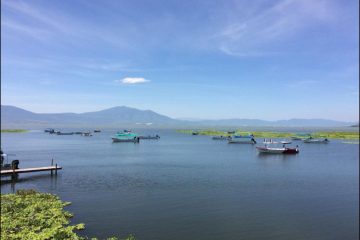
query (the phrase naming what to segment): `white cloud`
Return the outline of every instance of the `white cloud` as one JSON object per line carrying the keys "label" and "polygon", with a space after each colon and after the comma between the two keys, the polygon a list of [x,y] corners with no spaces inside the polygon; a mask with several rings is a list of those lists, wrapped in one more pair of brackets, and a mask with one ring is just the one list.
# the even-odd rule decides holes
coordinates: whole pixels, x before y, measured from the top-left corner
{"label": "white cloud", "polygon": [[130,85],[135,84],[139,84],[149,82],[151,81],[141,77],[126,77],[120,80],[115,81],[117,82],[121,82],[123,84],[128,84]]}
{"label": "white cloud", "polygon": [[250,14],[244,18],[242,16],[247,14],[238,14],[239,17],[232,17],[228,24],[227,24],[216,34],[211,38],[217,40],[218,44],[219,50],[226,54],[240,57],[269,55],[278,54],[277,49],[283,49],[283,44],[297,37],[302,36],[306,30],[317,25],[330,24],[336,19],[337,13],[334,1],[318,0],[319,1],[303,0],[282,0],[274,2],[273,6],[261,8],[255,13]]}

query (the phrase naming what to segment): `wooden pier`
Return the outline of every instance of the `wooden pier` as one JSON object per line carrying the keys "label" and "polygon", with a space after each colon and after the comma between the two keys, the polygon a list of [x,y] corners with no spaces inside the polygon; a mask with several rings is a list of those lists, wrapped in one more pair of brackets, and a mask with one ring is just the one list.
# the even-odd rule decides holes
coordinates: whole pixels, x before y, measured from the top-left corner
{"label": "wooden pier", "polygon": [[56,174],[57,172],[57,170],[61,170],[63,168],[61,167],[56,165],[56,166],[39,167],[33,168],[25,168],[15,169],[5,170],[1,170],[1,175],[7,175],[12,174],[25,173],[36,172],[47,171],[51,171],[51,174],[54,170]]}
{"label": "wooden pier", "polygon": [[11,176],[12,181],[13,180],[15,180],[18,178],[18,174],[21,173],[28,173],[37,172],[50,171],[52,176],[54,171],[56,176],[57,175],[57,171],[62,169],[62,167],[57,165],[53,165],[53,159],[52,161],[52,165],[50,166],[43,167],[27,168],[17,168],[5,170],[1,170],[1,176]]}

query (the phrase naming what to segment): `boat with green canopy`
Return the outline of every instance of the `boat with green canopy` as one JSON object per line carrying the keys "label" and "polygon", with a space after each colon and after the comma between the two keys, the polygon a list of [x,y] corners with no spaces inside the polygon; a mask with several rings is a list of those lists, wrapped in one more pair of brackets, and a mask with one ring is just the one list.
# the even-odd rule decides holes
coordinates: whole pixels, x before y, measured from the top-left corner
{"label": "boat with green canopy", "polygon": [[122,133],[118,133],[113,137],[112,138],[113,142],[132,142],[136,143],[139,142],[139,136],[138,138],[137,134],[129,132],[126,132]]}

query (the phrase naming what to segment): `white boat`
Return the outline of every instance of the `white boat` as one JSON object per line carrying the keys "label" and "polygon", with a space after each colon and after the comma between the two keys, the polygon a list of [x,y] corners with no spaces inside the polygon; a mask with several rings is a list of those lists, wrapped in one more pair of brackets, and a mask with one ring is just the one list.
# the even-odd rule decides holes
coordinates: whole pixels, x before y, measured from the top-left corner
{"label": "white boat", "polygon": [[[259,146],[256,147],[259,153],[263,153],[278,154],[295,154],[299,152],[298,146],[295,147],[297,148],[290,148],[285,146],[290,143],[286,141],[276,142],[275,142],[270,139],[271,141],[265,142],[268,143],[261,147]],[[283,147],[268,147],[267,144],[280,144],[281,142],[282,146]]]}
{"label": "white boat", "polygon": [[309,139],[304,139],[303,142],[306,143],[327,143],[330,141],[326,138],[322,139],[308,138]]}
{"label": "white boat", "polygon": [[264,143],[265,145],[268,144],[289,144],[293,143],[291,141],[283,140],[282,140],[278,142],[271,140],[273,139],[266,140],[268,139],[264,139],[263,145]]}
{"label": "white boat", "polygon": [[273,147],[266,147],[268,146],[260,147],[258,146],[256,147],[260,154],[261,153],[279,154],[295,154],[299,152],[298,148],[294,148],[280,147],[279,148]]}
{"label": "white boat", "polygon": [[253,137],[253,135],[244,136],[240,135],[234,135],[230,137],[228,143],[232,143],[249,144],[256,144],[256,140]]}
{"label": "white boat", "polygon": [[84,132],[80,135],[85,136],[92,136],[91,132]]}

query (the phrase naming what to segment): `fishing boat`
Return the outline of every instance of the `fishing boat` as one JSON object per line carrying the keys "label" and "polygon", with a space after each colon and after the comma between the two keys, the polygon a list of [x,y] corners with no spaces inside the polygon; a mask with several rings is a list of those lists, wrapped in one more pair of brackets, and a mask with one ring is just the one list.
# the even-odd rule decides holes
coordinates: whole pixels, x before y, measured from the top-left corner
{"label": "fishing boat", "polygon": [[326,138],[319,139],[311,138],[307,138],[309,139],[304,139],[303,142],[306,143],[327,143],[330,141]]}
{"label": "fishing boat", "polygon": [[158,135],[153,136],[149,135],[147,136],[140,136],[137,138],[142,139],[160,139],[160,136]]}
{"label": "fishing boat", "polygon": [[299,152],[298,146],[297,145],[296,148],[285,147],[287,146],[285,145],[289,143],[284,143],[283,142],[282,147],[268,147],[267,144],[278,144],[281,142],[266,142],[268,143],[263,146],[257,146],[256,149],[257,149],[259,153],[263,153],[278,154],[295,154]]}
{"label": "fishing boat", "polygon": [[47,132],[51,134],[55,132],[55,130],[51,128],[48,128],[43,131],[46,132]]}
{"label": "fishing boat", "polygon": [[58,135],[72,135],[75,133],[73,132],[66,132],[64,133],[60,132],[55,133]]}
{"label": "fishing boat", "polygon": [[8,157],[11,156],[17,156],[14,154],[7,154],[0,150],[1,154],[1,170],[18,169],[19,161],[20,160],[12,160],[10,164],[9,161]]}
{"label": "fishing boat", "polygon": [[228,140],[231,138],[228,136],[213,136],[212,139],[215,140]]}
{"label": "fishing boat", "polygon": [[240,135],[233,135],[229,138],[228,143],[239,143],[243,144],[241,143],[250,144],[256,144],[256,140],[254,138],[252,134],[250,134],[246,136]]}
{"label": "fishing boat", "polygon": [[98,133],[102,131],[100,129],[96,129],[95,128],[94,133]]}
{"label": "fishing boat", "polygon": [[292,142],[287,140],[283,140],[276,142],[278,141],[274,141],[271,139],[264,139],[263,145],[264,144],[291,144]]}
{"label": "fishing boat", "polygon": [[138,138],[137,134],[128,132],[127,133],[123,132],[125,133],[118,133],[113,137],[112,138],[113,142],[131,142],[138,143],[139,141],[139,136]]}

